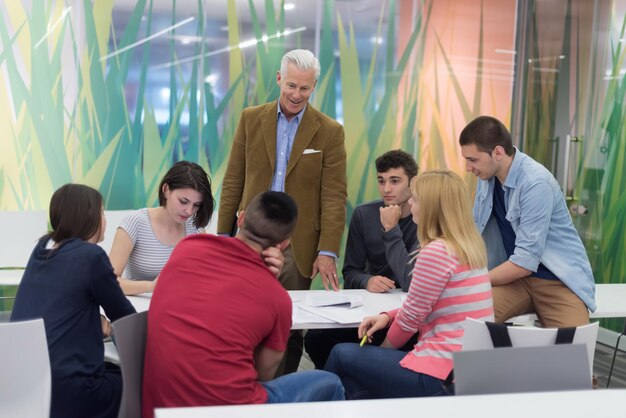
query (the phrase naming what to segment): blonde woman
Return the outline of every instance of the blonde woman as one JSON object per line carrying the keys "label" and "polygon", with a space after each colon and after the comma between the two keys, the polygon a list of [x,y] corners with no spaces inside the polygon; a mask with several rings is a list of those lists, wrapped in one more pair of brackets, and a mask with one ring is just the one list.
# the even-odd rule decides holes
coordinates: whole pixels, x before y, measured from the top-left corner
{"label": "blonde woman", "polygon": [[[412,219],[418,226],[417,234],[421,247],[417,254],[407,298],[401,309],[365,318],[358,328],[359,338],[370,339],[377,330],[389,327],[386,339],[380,347],[350,343],[340,344],[334,347],[325,368],[339,376],[344,386],[347,399],[411,397],[449,395],[446,381],[453,367],[452,353],[460,350],[463,333],[462,323],[468,317],[492,322],[494,316],[491,286],[486,268],[487,260],[485,247],[473,221],[467,189],[459,176],[448,170],[436,170],[420,174],[412,184]],[[399,350],[418,330],[421,336],[409,354]]]}

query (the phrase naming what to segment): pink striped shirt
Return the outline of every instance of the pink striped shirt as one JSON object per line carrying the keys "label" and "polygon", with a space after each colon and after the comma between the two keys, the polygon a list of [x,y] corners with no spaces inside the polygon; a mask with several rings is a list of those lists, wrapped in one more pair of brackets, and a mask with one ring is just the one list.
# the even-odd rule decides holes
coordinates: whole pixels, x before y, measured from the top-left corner
{"label": "pink striped shirt", "polygon": [[388,313],[393,321],[387,335],[388,339],[394,347],[401,347],[419,330],[420,336],[412,351],[406,355],[400,363],[403,367],[444,380],[453,368],[452,353],[461,350],[463,331],[463,321],[468,317],[486,321],[494,321],[492,290],[486,268],[472,270],[466,265],[460,265],[458,258],[447,250],[443,240],[435,240],[422,249],[417,257],[407,298],[402,307]]}

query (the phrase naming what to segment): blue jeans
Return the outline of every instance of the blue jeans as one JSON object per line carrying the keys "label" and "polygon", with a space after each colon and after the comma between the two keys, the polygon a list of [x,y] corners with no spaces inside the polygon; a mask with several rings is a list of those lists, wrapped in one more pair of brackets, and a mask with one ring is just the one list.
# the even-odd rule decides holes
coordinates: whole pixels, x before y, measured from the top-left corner
{"label": "blue jeans", "polygon": [[345,389],[346,399],[367,399],[413,397],[442,396],[452,394],[446,388],[442,380],[404,368],[399,363],[408,353],[398,350],[368,345],[361,347],[356,343],[342,343],[334,347],[324,369],[339,376]]}
{"label": "blue jeans", "polygon": [[267,403],[315,402],[318,401],[325,401],[344,400],[344,390],[340,380],[336,375],[324,371],[314,370],[293,373],[262,383],[268,394],[268,398]]}

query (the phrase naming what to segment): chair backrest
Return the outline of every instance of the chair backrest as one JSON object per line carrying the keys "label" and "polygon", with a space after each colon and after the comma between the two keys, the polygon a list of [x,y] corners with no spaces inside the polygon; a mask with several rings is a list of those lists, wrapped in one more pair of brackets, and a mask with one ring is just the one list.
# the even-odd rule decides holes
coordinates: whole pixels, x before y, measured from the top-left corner
{"label": "chair backrest", "polygon": [[112,326],[120,362],[123,381],[123,389],[121,403],[118,418],[132,418],[141,416],[141,401],[143,369],[147,327],[147,311],[130,315],[115,321]]}
{"label": "chair backrest", "polygon": [[131,213],[135,211],[131,209],[132,210],[109,210],[105,211],[106,224],[105,235],[104,240],[98,244],[109,254],[111,249],[116,232],[123,219]]}
{"label": "chair backrest", "polygon": [[47,232],[47,222],[48,216],[45,211],[2,211],[0,214],[0,243],[0,268],[13,267],[25,267],[36,243],[38,239]]}
{"label": "chair backrest", "polygon": [[[508,331],[513,347],[533,347],[554,345],[556,340],[557,328],[517,327],[508,327]],[[472,350],[489,349],[494,348],[489,332],[484,322],[469,318],[466,318],[464,326],[464,333],[462,351]],[[597,322],[575,328],[576,330],[572,344],[582,344],[586,345],[589,368],[591,375],[593,368],[594,356],[599,324]]]}
{"label": "chair backrest", "polygon": [[534,392],[577,390],[585,390],[593,388],[587,361],[586,346],[582,344],[560,344],[558,345],[527,347],[503,347],[495,349],[462,351],[453,353],[454,363],[455,395],[471,395]]}
{"label": "chair backrest", "polygon": [[49,355],[43,319],[29,321],[0,324],[0,358],[2,362],[0,369],[0,417],[48,417],[50,413],[51,391],[51,375]]}

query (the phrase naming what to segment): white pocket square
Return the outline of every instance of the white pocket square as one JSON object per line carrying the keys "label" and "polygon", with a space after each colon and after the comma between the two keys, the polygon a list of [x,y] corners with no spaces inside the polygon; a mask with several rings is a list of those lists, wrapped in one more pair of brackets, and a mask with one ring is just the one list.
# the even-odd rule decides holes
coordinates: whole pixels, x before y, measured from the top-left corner
{"label": "white pocket square", "polygon": [[306,149],[303,151],[303,155],[316,153],[320,153],[322,151],[320,150],[310,149]]}

